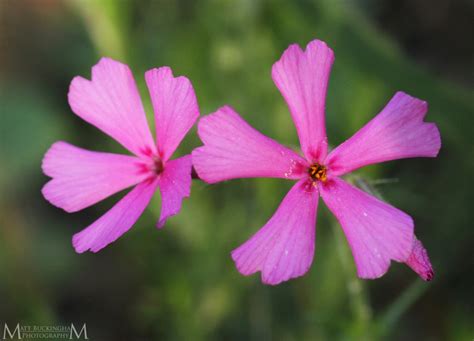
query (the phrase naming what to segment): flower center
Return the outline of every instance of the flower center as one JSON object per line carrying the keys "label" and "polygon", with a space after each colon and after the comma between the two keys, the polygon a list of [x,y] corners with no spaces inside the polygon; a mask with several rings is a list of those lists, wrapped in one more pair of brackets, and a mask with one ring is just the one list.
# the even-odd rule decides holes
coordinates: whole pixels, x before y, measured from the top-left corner
{"label": "flower center", "polygon": [[327,173],[326,175],[327,170],[326,167],[317,163],[316,163],[309,167],[308,172],[308,173],[313,180],[321,181],[325,182],[327,179]]}
{"label": "flower center", "polygon": [[153,163],[151,167],[151,170],[154,174],[159,175],[164,170],[164,166],[162,161],[161,159],[157,157],[153,157]]}

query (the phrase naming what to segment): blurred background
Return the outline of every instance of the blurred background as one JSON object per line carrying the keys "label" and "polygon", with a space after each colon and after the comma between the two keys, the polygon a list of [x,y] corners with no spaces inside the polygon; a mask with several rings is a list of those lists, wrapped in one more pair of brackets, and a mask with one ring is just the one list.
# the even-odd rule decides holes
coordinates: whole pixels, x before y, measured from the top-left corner
{"label": "blurred background", "polygon": [[[473,64],[474,6],[472,1],[388,0],[318,1],[208,0],[204,1],[0,0],[0,323],[40,325],[86,324],[90,340],[457,340],[474,339],[473,180],[474,167],[473,122]],[[304,46],[315,37],[324,40],[334,49],[336,57],[328,90],[327,107],[327,127],[330,145],[336,145],[348,138],[379,111],[398,89],[429,102],[428,121],[436,122],[441,132],[443,145],[438,158],[401,160],[362,169],[358,173],[387,201],[414,217],[417,234],[428,250],[437,276],[427,284],[403,264],[393,263],[385,277],[371,282],[355,278],[355,267],[340,229],[323,204],[319,209],[315,260],[307,276],[273,287],[262,285],[259,276],[243,277],[236,270],[228,253],[266,223],[292,184],[283,180],[261,179],[237,180],[210,186],[194,180],[191,198],[185,201],[180,215],[169,220],[163,231],[155,228],[160,209],[159,194],[131,231],[98,254],[75,254],[70,237],[104,214],[126,191],[79,213],[69,214],[48,204],[39,192],[48,179],[41,171],[41,158],[52,143],[61,139],[87,149],[126,153],[117,143],[73,114],[67,103],[68,84],[76,74],[90,78],[90,69],[101,56],[109,56],[131,65],[153,126],[152,113],[143,75],[148,68],[170,65],[176,74],[189,76],[195,87],[202,116],[225,104],[230,104],[259,131],[297,149],[297,136],[286,105],[270,77],[271,66],[291,42]],[[187,154],[200,143],[193,128],[176,155]]]}

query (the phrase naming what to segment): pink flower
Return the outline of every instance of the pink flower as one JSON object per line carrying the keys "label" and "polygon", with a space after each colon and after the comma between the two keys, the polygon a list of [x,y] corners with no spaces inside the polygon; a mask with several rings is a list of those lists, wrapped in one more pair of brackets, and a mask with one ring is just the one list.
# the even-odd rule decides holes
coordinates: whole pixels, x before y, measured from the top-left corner
{"label": "pink flower", "polygon": [[406,262],[419,273],[432,273],[431,265],[421,244],[415,244],[413,220],[410,216],[351,185],[339,177],[363,166],[396,159],[416,157],[436,157],[440,148],[440,135],[435,124],[422,122],[427,110],[427,103],[401,92],[396,93],[383,110],[353,136],[329,153],[325,127],[325,99],[330,70],[334,60],[334,53],[324,42],[316,40],[309,43],[304,52],[298,45],[291,45],[272,69],[272,77],[287,103],[296,127],[304,157],[253,129],[234,110],[227,106],[200,120],[197,131],[205,146],[193,150],[193,164],[200,178],[209,183],[213,183],[236,178],[259,177],[270,177],[296,180],[296,183],[286,196],[271,219],[243,245],[232,251],[232,257],[242,275],[250,275],[261,270],[263,282],[272,285],[306,274],[312,262],[315,246],[315,228],[317,207],[320,196],[339,221],[347,238],[355,260],[358,276],[362,278],[378,278],[388,270],[391,260]]}
{"label": "pink flower", "polygon": [[170,68],[164,67],[147,71],[145,77],[153,105],[156,124],[156,145],[150,131],[135,80],[128,66],[108,58],[103,58],[92,69],[92,81],[76,76],[71,83],[68,96],[69,103],[75,114],[113,138],[134,154],[134,156],[88,151],[60,141],[53,144],[44,157],[42,166],[44,173],[52,178],[42,189],[43,196],[51,203],[69,212],[79,211],[131,186],[136,186],[105,214],[91,225],[73,237],[74,248],[79,253],[89,250],[96,252],[113,242],[130,229],[145,209],[157,188],[161,191],[162,205],[158,226],[162,228],[167,218],[179,212],[183,198],[190,196],[192,162],[190,154],[170,161],[170,158],[199,115],[198,106],[193,88],[189,80],[184,77],[174,77]]}

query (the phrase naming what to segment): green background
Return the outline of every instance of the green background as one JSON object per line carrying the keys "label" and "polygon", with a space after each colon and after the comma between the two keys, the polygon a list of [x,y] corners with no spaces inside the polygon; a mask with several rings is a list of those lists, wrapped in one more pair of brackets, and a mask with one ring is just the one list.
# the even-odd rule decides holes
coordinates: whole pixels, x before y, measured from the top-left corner
{"label": "green background", "polygon": [[[471,23],[464,26],[466,17],[472,19],[472,5],[460,0],[455,8],[447,6],[446,15],[464,7],[447,21],[433,21],[433,15],[444,11],[419,0],[422,11],[418,13],[404,1],[202,1],[24,1],[0,0],[0,50],[0,321],[9,323],[62,325],[86,323],[91,340],[363,340],[378,339],[409,340],[472,340],[474,336],[473,285],[473,139],[472,47]],[[355,278],[355,267],[340,229],[323,204],[318,213],[316,258],[306,276],[274,287],[262,285],[259,276],[243,277],[236,270],[228,254],[268,220],[291,185],[289,181],[270,179],[236,180],[211,186],[193,180],[192,197],[184,202],[181,214],[169,220],[162,231],[155,228],[161,205],[158,194],[131,231],[98,254],[76,254],[71,245],[71,236],[94,221],[117,201],[123,192],[77,214],[68,214],[46,203],[39,190],[47,181],[40,168],[42,156],[53,142],[60,139],[88,149],[126,153],[118,144],[71,113],[67,103],[67,88],[74,75],[90,76],[90,68],[104,55],[129,63],[138,82],[151,124],[152,113],[143,75],[148,68],[170,65],[176,74],[191,78],[203,116],[228,103],[257,129],[287,145],[297,148],[297,136],[286,105],[270,77],[271,66],[291,42],[304,46],[314,38],[326,41],[334,49],[336,58],[330,80],[327,101],[327,128],[330,144],[335,146],[350,136],[378,112],[398,89],[429,102],[428,121],[436,122],[442,134],[442,148],[438,158],[402,160],[365,168],[357,172],[387,201],[414,217],[418,236],[428,249],[436,274],[433,282],[425,283],[405,265],[394,263],[383,278],[370,282]],[[194,127],[175,155],[185,155],[200,144]]]}

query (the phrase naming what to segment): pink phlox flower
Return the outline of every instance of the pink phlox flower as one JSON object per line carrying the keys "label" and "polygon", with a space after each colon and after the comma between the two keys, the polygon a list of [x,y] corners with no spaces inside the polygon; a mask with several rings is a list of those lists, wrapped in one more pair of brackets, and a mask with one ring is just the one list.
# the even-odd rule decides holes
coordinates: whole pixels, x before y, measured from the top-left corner
{"label": "pink phlox flower", "polygon": [[71,82],[68,99],[73,112],[114,139],[131,152],[133,156],[90,151],[82,149],[61,141],[54,143],[47,152],[42,163],[43,172],[52,178],[42,189],[43,196],[51,203],[69,212],[79,211],[131,186],[136,186],[105,214],[87,228],[74,235],[73,244],[76,251],[80,253],[87,251],[97,252],[127,232],[138,219],[150,201],[157,188],[161,191],[162,204],[158,227],[162,227],[165,223],[166,219],[180,211],[183,198],[190,196],[192,162],[190,155],[171,160],[172,155],[199,115],[199,110],[194,90],[189,80],[184,77],[174,77],[169,67],[151,69],[144,74],[153,106],[156,125],[156,143],[153,139],[135,81],[128,66],[108,58],[102,58],[92,69],[92,79],[88,80],[81,77],[75,77]]}
{"label": "pink phlox flower", "polygon": [[236,178],[267,177],[290,179],[297,181],[268,222],[244,244],[232,251],[232,257],[241,273],[246,276],[261,271],[263,283],[274,285],[305,274],[312,263],[315,247],[316,212],[320,196],[341,224],[355,260],[358,277],[370,279],[378,278],[388,270],[391,261],[406,262],[419,273],[430,273],[431,266],[421,244],[415,244],[413,219],[405,213],[344,181],[340,177],[363,166],[396,159],[416,157],[436,157],[441,145],[439,132],[435,124],[423,122],[427,109],[427,103],[398,91],[381,112],[349,139],[329,153],[325,127],[325,100],[330,71],[334,60],[334,53],[323,41],[315,40],[309,43],[304,52],[298,45],[291,45],[273,66],[272,77],[287,103],[296,128],[304,157],[255,130],[231,108],[226,106],[201,119],[198,125],[198,133],[204,145],[193,151],[193,164],[200,178],[209,183],[214,183]]}

